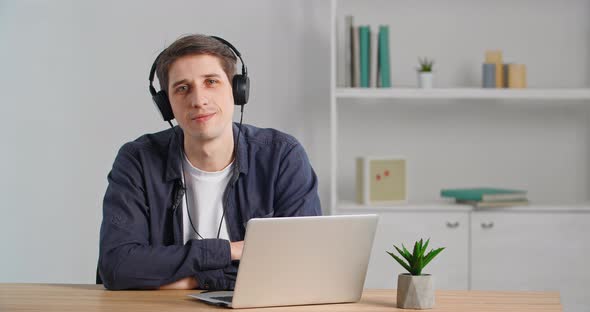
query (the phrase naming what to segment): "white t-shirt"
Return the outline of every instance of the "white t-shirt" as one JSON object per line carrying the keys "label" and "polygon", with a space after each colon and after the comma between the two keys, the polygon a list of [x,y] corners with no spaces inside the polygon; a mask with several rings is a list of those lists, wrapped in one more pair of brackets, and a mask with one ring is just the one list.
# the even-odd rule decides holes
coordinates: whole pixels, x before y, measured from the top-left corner
{"label": "white t-shirt", "polygon": [[[190,162],[185,155],[184,160],[184,176],[186,180],[185,184],[187,192],[184,198],[183,221],[183,235],[184,243],[191,239],[201,239],[195,232],[191,226],[186,208],[190,209],[190,216],[194,227],[203,238],[217,238],[217,235],[223,213],[223,195],[231,177],[234,162],[230,163],[226,168],[216,172],[207,172],[194,167]],[[229,240],[229,236],[225,220],[223,220],[219,238]]]}

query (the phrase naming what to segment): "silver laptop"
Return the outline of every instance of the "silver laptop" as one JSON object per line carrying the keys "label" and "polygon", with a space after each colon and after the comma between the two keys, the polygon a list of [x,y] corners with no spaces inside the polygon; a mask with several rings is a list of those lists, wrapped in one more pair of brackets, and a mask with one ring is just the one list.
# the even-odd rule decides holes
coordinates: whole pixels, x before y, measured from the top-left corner
{"label": "silver laptop", "polygon": [[214,304],[234,308],[243,308],[352,302],[360,301],[378,219],[377,215],[342,215],[335,216],[295,217],[251,219],[247,224],[243,253],[241,259],[234,291],[207,292],[188,296]]}

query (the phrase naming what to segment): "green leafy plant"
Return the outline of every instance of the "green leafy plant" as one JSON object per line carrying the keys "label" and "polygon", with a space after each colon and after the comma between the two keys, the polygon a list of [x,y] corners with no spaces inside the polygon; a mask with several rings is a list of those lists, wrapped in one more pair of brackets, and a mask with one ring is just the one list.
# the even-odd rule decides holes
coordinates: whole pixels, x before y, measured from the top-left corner
{"label": "green leafy plant", "polygon": [[434,62],[435,61],[426,57],[425,57],[423,58],[418,58],[419,64],[421,66],[416,69],[420,72],[432,72],[432,69]]}
{"label": "green leafy plant", "polygon": [[392,257],[401,265],[412,275],[420,275],[424,267],[436,256],[443,250],[446,248],[444,247],[433,250],[432,249],[426,255],[425,252],[429,243],[429,238],[424,245],[422,238],[414,243],[413,253],[410,253],[402,243],[402,249],[401,249],[394,245],[395,248],[407,262],[407,263],[402,259],[391,252],[385,251]]}

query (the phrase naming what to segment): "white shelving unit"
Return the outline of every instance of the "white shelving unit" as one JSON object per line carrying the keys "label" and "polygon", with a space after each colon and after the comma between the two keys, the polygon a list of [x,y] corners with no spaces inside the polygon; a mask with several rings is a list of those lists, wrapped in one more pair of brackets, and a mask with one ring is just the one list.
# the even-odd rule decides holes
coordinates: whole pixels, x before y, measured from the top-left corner
{"label": "white shelving unit", "polygon": [[561,212],[570,213],[590,213],[590,203],[562,204],[548,204],[546,203],[522,206],[518,206],[495,208],[475,208],[471,205],[465,204],[456,204],[450,201],[422,202],[408,204],[394,205],[370,205],[370,206],[359,204],[353,201],[345,201],[339,201],[338,210],[339,213],[351,213],[366,212],[368,209],[374,213],[385,212],[413,212],[417,213],[428,212],[491,212],[518,213],[532,213],[536,212],[545,213],[557,213]]}
{"label": "white shelving unit", "polygon": [[[556,107],[566,106],[572,104],[577,105],[581,104],[590,106],[590,88],[537,88],[515,89],[490,89],[466,87],[422,89],[405,87],[381,88],[343,88],[337,86],[337,68],[338,64],[337,39],[338,33],[337,24],[342,21],[342,16],[338,16],[338,4],[352,1],[332,0],[331,5],[331,73],[330,96],[330,118],[331,152],[330,206],[330,213],[335,214],[339,213],[339,207],[350,210],[350,199],[342,200],[339,196],[338,184],[339,148],[338,144],[339,136],[339,119],[341,102],[352,100],[361,105],[372,103],[376,101],[386,101],[394,107],[406,100],[423,100],[429,103],[447,103],[454,100],[497,100],[506,103],[529,103],[533,102]],[[410,203],[403,205],[372,207],[365,207],[366,210],[380,211],[386,209],[396,209],[400,207],[417,206],[412,203],[410,197]],[[575,203],[575,207],[585,204]],[[448,204],[443,206],[448,208]]]}
{"label": "white shelving unit", "polygon": [[[472,88],[440,88],[428,89],[406,88],[389,88],[385,89],[377,88],[336,88],[333,95],[336,99],[345,98],[368,99],[452,99],[495,99],[520,100],[590,100],[590,89],[529,89],[494,89]],[[566,104],[571,101],[565,101],[558,104]]]}
{"label": "white shelving unit", "polygon": [[470,212],[473,208],[469,205],[459,205],[452,203],[443,201],[431,202],[416,202],[408,204],[390,205],[374,205],[368,206],[356,203],[355,201],[341,200],[339,203],[337,211],[339,213],[348,213],[361,212],[369,210],[375,213],[384,212]]}
{"label": "white shelving unit", "polygon": [[[590,284],[590,274],[586,264],[578,260],[590,257],[590,190],[590,146],[585,142],[590,136],[590,89],[581,84],[585,76],[578,73],[575,79],[562,79],[560,88],[487,89],[468,87],[450,87],[429,89],[403,88],[342,88],[338,86],[337,24],[343,17],[338,5],[353,5],[367,21],[374,15],[389,18],[387,12],[398,12],[390,7],[395,1],[372,1],[331,0],[331,40],[330,129],[331,143],[330,213],[336,214],[376,213],[380,216],[365,285],[369,288],[395,288],[395,276],[403,271],[384,252],[393,244],[431,237],[434,247],[445,246],[444,254],[426,269],[436,277],[438,289],[539,290],[559,290],[565,311],[586,311],[590,303],[582,286]],[[407,204],[391,205],[358,205],[353,198],[354,171],[346,167],[354,166],[353,157],[376,154],[371,146],[385,137],[387,144],[395,145],[397,154],[410,150],[408,162],[415,160],[418,165],[408,168],[408,175],[422,174],[410,192]],[[537,196],[551,193],[555,185],[557,203],[550,201],[550,195],[539,201],[529,193],[530,205],[519,207],[476,209],[468,205],[460,205],[435,197],[437,188],[453,179],[454,170],[444,170],[454,165],[457,171],[477,171],[473,174],[465,174],[462,181],[473,180],[483,173],[503,181],[523,177],[518,182],[551,180],[551,174],[543,175],[538,172],[559,168],[563,174],[550,183],[533,183]],[[454,4],[429,2],[420,4],[405,2],[414,14],[435,18],[439,11]],[[470,8],[461,11],[462,16],[478,15],[482,12],[465,12],[479,5],[504,6],[508,3],[453,1]],[[386,132],[390,125],[401,135],[368,139],[371,130]],[[549,69],[538,85],[554,85],[553,79],[558,70]],[[499,162],[487,163],[486,153],[501,150]],[[590,38],[567,41],[581,46],[588,53]],[[428,187],[429,198],[411,198],[424,186]],[[567,262],[568,272],[565,278],[554,269]],[[407,24],[413,19],[403,12],[394,17]],[[531,0],[517,8],[532,14],[526,7],[537,4]],[[436,15],[414,6],[435,6]],[[443,174],[437,183],[429,183],[429,175]],[[581,0],[575,3],[582,12],[590,5]],[[545,2],[544,12],[553,17],[549,2]],[[589,57],[580,53],[570,65]],[[561,54],[566,47],[552,47],[555,54]],[[502,175],[515,168],[517,173],[507,178]],[[397,115],[397,110],[412,119],[407,121]],[[378,154],[392,150],[376,148]],[[425,130],[430,121],[437,125]],[[448,161],[458,156],[462,157],[460,161]],[[575,192],[567,192],[577,186],[581,187]],[[571,18],[565,13],[560,21]],[[517,266],[517,274],[509,270]],[[457,132],[448,129],[460,126]],[[571,88],[563,87],[577,81]],[[396,39],[403,41],[398,31]],[[413,32],[412,24],[406,32]],[[458,53],[466,47],[457,47]],[[578,39],[586,35],[577,33]],[[496,130],[494,122],[501,125]]]}

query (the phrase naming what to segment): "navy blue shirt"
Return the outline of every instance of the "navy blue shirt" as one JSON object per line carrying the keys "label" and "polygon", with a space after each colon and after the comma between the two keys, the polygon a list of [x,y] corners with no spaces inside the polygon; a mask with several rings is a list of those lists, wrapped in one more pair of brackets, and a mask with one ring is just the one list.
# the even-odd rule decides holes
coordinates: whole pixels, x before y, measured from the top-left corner
{"label": "navy blue shirt", "polygon": [[[103,205],[103,217],[100,232],[99,273],[106,288],[114,290],[123,289],[153,289],[189,276],[196,278],[201,289],[233,289],[239,261],[231,261],[229,241],[215,238],[193,239],[183,244],[182,214],[184,189],[181,178],[181,147],[179,142],[183,142],[182,129],[175,127],[176,133],[171,129],[153,134],[148,134],[126,144],[119,150],[108,178],[108,184]],[[248,125],[243,125],[237,148],[235,163],[231,179],[224,193],[225,220],[231,242],[244,240],[246,222],[253,218],[321,215],[317,177],[303,148],[297,140],[291,136],[273,129],[263,129]],[[237,142],[238,126],[233,124],[234,141]]]}

